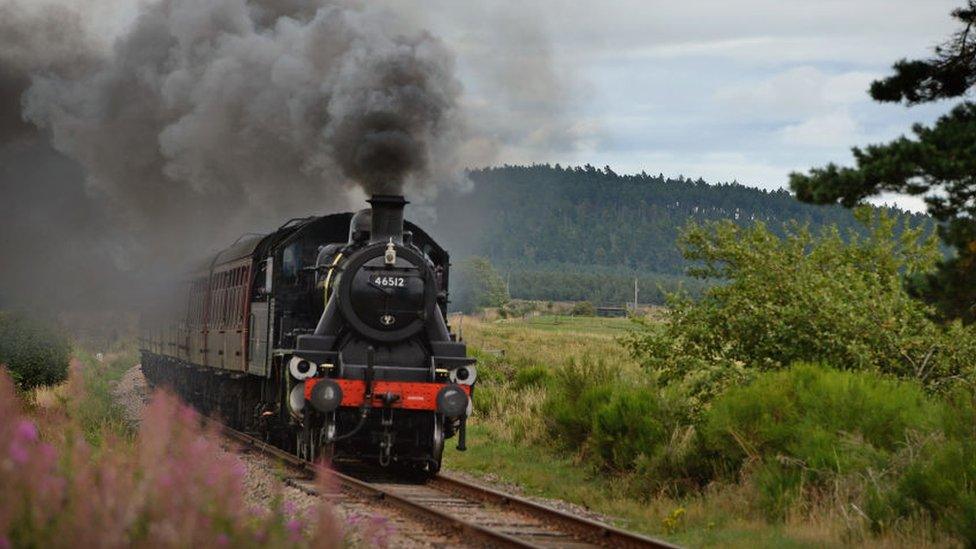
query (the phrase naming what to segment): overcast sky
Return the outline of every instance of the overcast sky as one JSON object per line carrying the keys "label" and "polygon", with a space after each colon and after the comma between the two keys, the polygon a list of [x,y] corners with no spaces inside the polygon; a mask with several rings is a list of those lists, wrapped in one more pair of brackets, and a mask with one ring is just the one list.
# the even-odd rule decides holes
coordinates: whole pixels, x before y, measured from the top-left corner
{"label": "overcast sky", "polygon": [[[911,107],[873,103],[866,92],[871,81],[888,74],[894,60],[926,56],[956,28],[948,13],[963,0],[624,0],[488,0],[470,3],[453,0],[372,0],[442,37],[456,53],[467,106],[478,131],[491,137],[491,146],[469,155],[472,164],[546,163],[609,165],[620,174],[642,171],[704,178],[710,182],[736,181],[750,186],[772,189],[786,187],[788,173],[833,162],[849,164],[851,146],[887,141],[909,131],[913,122],[929,123],[950,108],[946,103]],[[115,17],[92,13],[92,18],[120,28],[130,19],[132,0],[103,0],[94,4],[115,13]],[[919,198],[886,197],[904,207],[925,209]]]}
{"label": "overcast sky", "polygon": [[[949,108],[945,103],[910,108],[872,102],[866,92],[871,81],[888,73],[894,60],[926,55],[955,28],[948,13],[962,2],[941,0],[718,0],[614,0],[591,2],[561,0],[481,2],[475,9],[466,2],[417,0],[414,5],[430,26],[456,49],[469,103],[480,113],[481,122],[504,143],[497,161],[609,165],[619,173],[646,172],[706,178],[710,182],[735,180],[750,186],[772,189],[786,186],[788,173],[831,162],[850,163],[850,145],[883,142],[907,132],[913,122],[930,122]],[[918,207],[919,200],[898,198],[900,205]]]}

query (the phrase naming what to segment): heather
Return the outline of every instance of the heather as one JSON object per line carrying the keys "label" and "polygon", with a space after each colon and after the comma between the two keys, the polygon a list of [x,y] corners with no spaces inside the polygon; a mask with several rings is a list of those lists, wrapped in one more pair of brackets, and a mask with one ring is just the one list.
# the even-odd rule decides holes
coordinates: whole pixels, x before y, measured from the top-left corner
{"label": "heather", "polygon": [[[344,535],[357,536],[354,530],[345,533],[325,501],[306,516],[287,508],[279,499],[271,505],[256,509],[247,503],[243,490],[244,467],[237,457],[219,447],[219,434],[193,411],[168,394],[157,393],[147,407],[137,432],[128,435],[111,422],[96,428],[98,412],[90,401],[102,398],[86,388],[85,366],[75,361],[70,383],[52,398],[37,396],[30,403],[31,414],[26,413],[8,375],[0,373],[0,494],[0,547],[119,546],[154,547],[226,546],[335,547],[343,544]],[[100,429],[100,436],[91,437],[92,429]]]}

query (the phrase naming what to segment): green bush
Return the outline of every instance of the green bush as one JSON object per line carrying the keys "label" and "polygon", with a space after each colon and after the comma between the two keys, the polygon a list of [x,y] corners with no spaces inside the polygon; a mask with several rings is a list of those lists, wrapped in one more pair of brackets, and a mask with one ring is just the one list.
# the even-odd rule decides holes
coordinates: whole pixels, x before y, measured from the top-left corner
{"label": "green bush", "polygon": [[915,452],[898,478],[894,488],[875,504],[884,515],[909,515],[919,511],[935,518],[947,528],[953,531],[971,546],[976,546],[976,394],[971,389],[957,391],[946,400],[943,425],[938,437],[931,438]]}
{"label": "green bush", "polygon": [[846,372],[809,364],[799,364],[785,371],[762,374],[749,385],[732,389],[716,400],[703,419],[700,431],[706,449],[736,471],[746,459],[785,456],[800,461],[807,471],[841,473],[882,465],[885,457],[896,450],[910,430],[925,432],[933,430],[939,425],[941,409],[916,383],[888,379],[872,373]]}
{"label": "green bush", "polygon": [[759,493],[759,505],[772,517],[782,517],[803,486],[818,490],[845,476],[892,469],[899,459],[898,454],[913,434],[938,431],[943,413],[940,403],[926,394],[918,383],[890,379],[869,372],[846,372],[815,365],[798,364],[786,371],[762,373],[748,385],[731,389],[716,400],[703,416],[699,430],[703,451],[711,458],[714,473],[734,481],[747,469]]}
{"label": "green bush", "polygon": [[630,387],[620,384],[611,394],[609,399],[596,409],[593,419],[592,445],[602,460],[604,466],[619,471],[633,470],[642,455],[653,454],[664,442],[669,433],[671,422],[667,420],[665,407],[661,403],[659,391],[644,387]]}
{"label": "green bush", "polygon": [[613,387],[608,384],[600,384],[586,387],[574,397],[570,397],[566,393],[550,394],[543,407],[549,432],[553,435],[558,445],[573,450],[581,450],[589,439],[593,429],[593,419],[597,411],[613,395]]}
{"label": "green bush", "polygon": [[[619,374],[601,361],[584,360],[572,361],[552,374],[543,411],[549,433],[559,447],[580,452],[600,468],[617,472],[632,472],[640,468],[647,472],[648,479],[657,478],[662,481],[651,488],[657,489],[666,486],[671,478],[662,478],[656,474],[667,469],[677,458],[684,464],[693,431],[686,426],[687,411],[682,399],[652,386],[636,384],[634,380],[621,378]],[[636,490],[640,495],[647,492]]]}
{"label": "green bush", "polygon": [[504,306],[510,299],[506,283],[487,258],[481,257],[469,257],[459,263],[453,273],[452,279],[453,287],[451,305],[452,311],[473,312],[486,308]]}
{"label": "green bush", "polygon": [[67,378],[71,349],[70,341],[54,326],[46,322],[17,313],[0,312],[0,365],[4,365],[9,371],[17,387],[21,390],[27,390],[35,387],[60,383]]}
{"label": "green bush", "polygon": [[548,430],[560,447],[580,450],[592,434],[593,419],[599,407],[605,404],[613,392],[613,384],[618,378],[618,374],[603,362],[585,357],[581,360],[572,360],[562,368],[557,369],[554,375],[552,386],[548,392],[543,408]]}
{"label": "green bush", "polygon": [[870,219],[863,210],[858,215],[869,228],[866,236],[853,233],[843,237],[835,227],[815,236],[802,226],[787,226],[782,238],[759,222],[745,229],[729,221],[687,226],[680,241],[685,257],[702,265],[694,272],[702,277],[723,279],[729,282],[708,289],[698,302],[673,295],[663,328],[638,330],[625,339],[632,353],[662,384],[681,384],[702,409],[724,389],[743,383],[757,372],[782,369],[797,361],[823,362],[840,369],[877,371],[923,382],[930,389],[943,390],[959,379],[973,379],[976,360],[976,329],[956,323],[942,326],[932,320],[932,308],[910,297],[904,288],[902,277],[927,271],[939,256],[936,240],[919,229],[904,228],[899,234],[893,219],[880,214]]}
{"label": "green bush", "polygon": [[523,389],[528,387],[544,385],[551,377],[551,372],[549,368],[539,365],[520,369],[516,372],[514,380],[514,385],[516,389]]}
{"label": "green bush", "polygon": [[593,304],[588,301],[583,301],[575,303],[571,311],[571,316],[595,316],[596,310]]}

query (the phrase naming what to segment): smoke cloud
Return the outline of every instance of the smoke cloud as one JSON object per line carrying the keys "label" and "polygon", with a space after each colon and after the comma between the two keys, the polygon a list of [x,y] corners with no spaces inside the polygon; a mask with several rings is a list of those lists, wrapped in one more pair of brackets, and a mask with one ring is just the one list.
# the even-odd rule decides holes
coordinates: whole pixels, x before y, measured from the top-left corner
{"label": "smoke cloud", "polygon": [[[159,0],[142,5],[131,26],[107,48],[95,41],[78,10],[55,4],[40,8],[13,0],[0,0],[0,160],[0,189],[5,203],[0,252],[5,264],[0,281],[7,290],[0,302],[34,302],[51,297],[51,288],[65,281],[64,273],[42,259],[60,253],[68,272],[82,272],[102,286],[120,296],[147,272],[163,280],[184,268],[183,260],[227,242],[247,230],[270,229],[289,217],[346,209],[370,193],[420,193],[461,178],[461,145],[468,137],[458,104],[461,91],[451,52],[433,35],[380,7],[341,0]],[[52,169],[29,170],[38,161]]]}
{"label": "smoke cloud", "polygon": [[56,74],[66,76],[77,75],[90,66],[92,45],[88,41],[81,19],[77,13],[63,6],[51,5],[30,7],[19,2],[0,3],[0,145],[33,136],[36,129],[22,117],[21,110],[21,99],[31,82],[31,75],[39,73]]}

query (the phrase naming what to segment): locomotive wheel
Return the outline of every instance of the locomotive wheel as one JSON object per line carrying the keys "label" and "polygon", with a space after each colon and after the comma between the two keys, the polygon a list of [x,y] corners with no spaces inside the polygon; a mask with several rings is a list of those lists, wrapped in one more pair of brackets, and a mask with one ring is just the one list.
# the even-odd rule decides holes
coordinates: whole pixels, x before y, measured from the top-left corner
{"label": "locomotive wheel", "polygon": [[315,462],[322,462],[330,466],[335,450],[335,443],[327,443],[325,442],[335,435],[335,423],[329,422],[323,426],[306,412],[302,426],[298,429],[295,437],[296,445],[296,454],[303,459]]}

